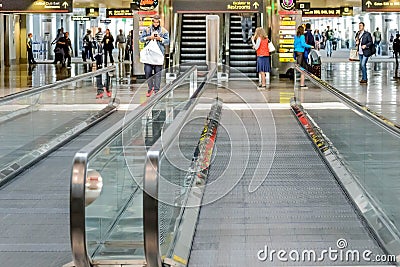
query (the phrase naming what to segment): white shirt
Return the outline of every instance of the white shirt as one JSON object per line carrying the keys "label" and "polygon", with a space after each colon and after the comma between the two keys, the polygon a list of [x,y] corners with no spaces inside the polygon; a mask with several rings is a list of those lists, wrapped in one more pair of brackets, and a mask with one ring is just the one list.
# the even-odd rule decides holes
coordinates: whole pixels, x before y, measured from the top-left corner
{"label": "white shirt", "polygon": [[358,38],[359,40],[358,51],[359,55],[363,55],[362,47],[361,43],[362,41],[363,35],[365,32],[366,31],[362,31],[362,33],[361,31]]}

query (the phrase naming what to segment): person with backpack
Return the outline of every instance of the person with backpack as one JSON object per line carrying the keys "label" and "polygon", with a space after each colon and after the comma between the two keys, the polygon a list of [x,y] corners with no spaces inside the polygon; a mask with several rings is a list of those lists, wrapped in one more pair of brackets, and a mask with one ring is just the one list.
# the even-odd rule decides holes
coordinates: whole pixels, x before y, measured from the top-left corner
{"label": "person with backpack", "polygon": [[397,79],[398,75],[398,67],[399,65],[398,58],[400,51],[400,34],[398,33],[397,32],[396,37],[393,42],[393,50],[395,58],[396,65],[395,66],[395,76]]}
{"label": "person with backpack", "polygon": [[325,32],[326,38],[325,45],[327,53],[327,57],[332,57],[332,48],[334,37],[334,33],[332,29],[330,29],[330,26],[327,26],[326,34]]}
{"label": "person with backpack", "polygon": [[87,62],[86,61],[87,58],[91,58],[92,61],[94,61],[93,53],[93,49],[92,45],[93,43],[93,39],[91,35],[91,30],[88,29],[86,34],[83,38],[83,47],[84,49],[82,59],[83,57],[83,62]]}
{"label": "person with backpack", "polygon": [[376,52],[375,46],[374,46],[371,34],[367,31],[365,29],[365,25],[362,21],[359,24],[359,30],[356,35],[355,40],[356,38],[356,45],[359,56],[360,64],[360,69],[362,73],[362,78],[360,81],[361,84],[367,84],[368,82],[366,65],[369,58],[371,56]]}
{"label": "person with backpack", "polygon": [[380,32],[378,27],[377,27],[375,32],[373,34],[374,40],[374,44],[377,51],[377,55],[380,55],[381,51],[380,50],[381,34],[381,32]]}
{"label": "person with backpack", "polygon": [[[297,29],[296,35],[294,39],[294,51],[296,62],[297,64],[306,69],[307,69],[307,64],[304,58],[304,52],[306,48],[313,48],[312,46],[306,43],[304,33],[304,28],[301,24]],[[304,74],[300,74],[300,88],[303,89],[307,89],[307,87],[305,84],[305,79]]]}
{"label": "person with backpack", "polygon": [[[311,45],[313,47],[315,47],[315,42],[313,34],[312,35],[311,24],[307,22],[304,35],[305,37],[306,44]],[[308,63],[308,56],[311,50],[311,48],[305,48],[304,55],[305,62]]]}

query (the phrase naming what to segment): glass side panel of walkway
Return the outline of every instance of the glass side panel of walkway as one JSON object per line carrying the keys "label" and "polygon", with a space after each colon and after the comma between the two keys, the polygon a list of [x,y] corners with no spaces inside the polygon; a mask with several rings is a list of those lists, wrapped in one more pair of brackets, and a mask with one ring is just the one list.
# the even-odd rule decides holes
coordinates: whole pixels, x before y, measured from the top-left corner
{"label": "glass side panel of walkway", "polygon": [[124,118],[77,153],[75,157],[71,181],[71,238],[73,255],[77,266],[90,266],[90,264],[136,264],[141,265],[145,264],[143,232],[143,205],[142,196],[143,174],[147,151],[160,137],[162,132],[166,131],[180,113],[186,106],[191,96],[197,92],[197,69],[192,67],[145,102],[133,110],[129,109]]}

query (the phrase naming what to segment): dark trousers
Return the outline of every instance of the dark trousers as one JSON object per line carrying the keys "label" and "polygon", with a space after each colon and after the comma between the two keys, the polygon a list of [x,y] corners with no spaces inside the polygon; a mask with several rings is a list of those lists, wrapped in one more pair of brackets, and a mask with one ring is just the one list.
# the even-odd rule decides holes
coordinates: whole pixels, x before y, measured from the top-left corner
{"label": "dark trousers", "polygon": [[149,91],[153,89],[151,88],[154,87],[154,91],[156,92],[159,91],[161,82],[161,77],[162,65],[156,65],[144,64],[144,68],[145,76],[148,85]]}
{"label": "dark trousers", "polygon": [[84,53],[85,55],[84,60],[85,62],[87,58],[91,58],[92,61],[94,61],[93,54],[92,49],[93,51],[92,47],[88,46],[87,46],[85,47],[84,48]]}
{"label": "dark trousers", "polygon": [[68,67],[69,66],[71,65],[71,56],[69,52],[70,51],[64,51],[64,57]]}
{"label": "dark trousers", "polygon": [[28,63],[34,63],[35,61],[33,55],[33,53],[32,48],[28,48],[27,50],[28,54]]}
{"label": "dark trousers", "polygon": [[114,63],[114,60],[112,54],[112,50],[104,49],[104,63],[107,68],[107,54],[109,54],[111,64],[112,63]]}
{"label": "dark trousers", "polygon": [[394,52],[395,60],[395,65],[396,63],[395,68],[395,77],[399,77],[398,72],[399,63],[398,60],[399,52]]}

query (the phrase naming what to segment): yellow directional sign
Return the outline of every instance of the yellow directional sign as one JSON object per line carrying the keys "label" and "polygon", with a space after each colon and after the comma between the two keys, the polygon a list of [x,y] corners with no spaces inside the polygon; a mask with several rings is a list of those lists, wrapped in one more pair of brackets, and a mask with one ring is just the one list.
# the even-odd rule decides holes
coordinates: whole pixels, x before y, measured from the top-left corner
{"label": "yellow directional sign", "polygon": [[377,12],[400,12],[400,0],[362,0],[362,11]]}
{"label": "yellow directional sign", "polygon": [[252,12],[252,13],[259,12],[264,12],[263,7],[264,8],[262,0],[217,0],[219,1],[211,0],[194,1],[192,0],[172,0],[173,8],[174,12],[182,13],[185,12],[196,11],[194,12],[204,11],[218,13],[233,12],[231,13]]}

